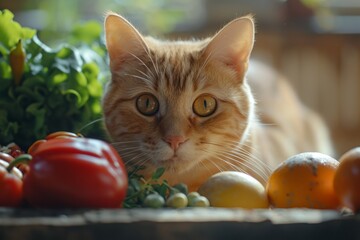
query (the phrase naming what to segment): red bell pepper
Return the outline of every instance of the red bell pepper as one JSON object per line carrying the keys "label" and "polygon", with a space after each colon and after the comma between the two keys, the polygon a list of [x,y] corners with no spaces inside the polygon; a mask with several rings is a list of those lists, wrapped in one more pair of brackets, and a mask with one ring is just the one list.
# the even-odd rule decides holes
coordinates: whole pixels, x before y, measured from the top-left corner
{"label": "red bell pepper", "polygon": [[0,160],[0,206],[5,207],[18,207],[21,203],[23,199],[23,188],[22,175],[20,171],[12,165],[10,167],[9,163],[3,160]]}
{"label": "red bell pepper", "polygon": [[28,153],[31,154],[36,150],[39,145],[47,141],[48,140],[56,138],[74,138],[83,137],[82,135],[78,133],[78,134],[72,132],[62,131],[58,131],[53,133],[52,133],[46,136],[45,139],[38,140],[33,143],[28,149]]}
{"label": "red bell pepper", "polygon": [[37,207],[48,207],[55,208],[59,207],[78,208],[116,208],[121,206],[126,194],[128,184],[127,179],[127,174],[122,160],[116,151],[111,145],[99,140],[84,138],[54,138],[41,143],[31,154],[33,158],[29,164],[30,168],[29,173],[24,176],[24,196],[30,205]]}

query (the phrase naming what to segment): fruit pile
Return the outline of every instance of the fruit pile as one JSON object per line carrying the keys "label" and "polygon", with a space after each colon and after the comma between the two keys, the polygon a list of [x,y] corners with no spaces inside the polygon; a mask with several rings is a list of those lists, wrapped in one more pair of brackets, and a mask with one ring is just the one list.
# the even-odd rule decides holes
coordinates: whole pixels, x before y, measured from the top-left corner
{"label": "fruit pile", "polygon": [[295,155],[280,164],[272,173],[265,187],[262,186],[257,180],[246,174],[235,172],[224,172],[216,174],[209,179],[198,191],[210,200],[210,206],[219,207],[264,208],[270,207],[275,208],[302,208],[325,209],[340,209],[345,207],[355,212],[359,212],[360,208],[360,147],[357,147],[344,154],[338,161],[331,157],[324,154],[313,152],[306,152]]}
{"label": "fruit pile", "polygon": [[300,153],[291,157],[280,164],[271,174],[265,187],[254,178],[247,174],[239,172],[229,171],[217,173],[211,177],[195,192],[188,192],[187,185],[180,183],[171,187],[166,180],[160,180],[165,170],[159,167],[148,180],[138,174],[140,167],[127,172],[121,158],[111,145],[99,140],[85,138],[80,135],[68,132],[56,132],[32,144],[26,153],[13,143],[0,148],[0,206],[13,207],[28,206],[32,207],[61,208],[137,208],[141,207],[155,208],[214,207],[239,208],[251,209],[258,208],[295,208],[340,209],[344,207],[358,213],[360,209],[360,147],[354,148],[343,155],[338,161],[331,157],[324,154],[313,152]]}

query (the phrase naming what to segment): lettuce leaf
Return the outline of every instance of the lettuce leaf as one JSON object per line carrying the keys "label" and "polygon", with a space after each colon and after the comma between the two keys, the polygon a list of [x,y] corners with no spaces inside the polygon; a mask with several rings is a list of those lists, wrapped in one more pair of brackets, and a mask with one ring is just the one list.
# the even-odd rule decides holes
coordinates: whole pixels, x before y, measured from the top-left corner
{"label": "lettuce leaf", "polygon": [[0,47],[0,53],[5,54],[9,52],[15,45],[19,40],[20,39],[29,39],[35,35],[36,31],[36,30],[28,28],[23,27],[18,23],[14,21],[13,22],[14,15],[13,13],[6,9],[2,11],[0,11],[0,40],[1,38]]}
{"label": "lettuce leaf", "polygon": [[[101,97],[105,81],[108,75],[107,64],[107,57],[104,45],[101,39],[100,24],[96,29],[88,38],[85,33],[89,26],[94,29],[94,22],[85,26],[83,30],[79,25],[76,30],[77,35],[70,38],[57,48],[51,48],[42,42],[37,36],[35,30],[21,27],[17,22],[13,21],[14,16],[9,10],[0,11],[0,60],[0,144],[4,145],[13,141],[25,149],[35,141],[44,137],[51,132],[60,131],[68,131],[77,132],[81,129],[82,134],[92,137],[103,138],[104,134],[102,123],[94,124],[84,129],[82,128],[97,119],[101,119]],[[19,39],[22,39],[26,55],[25,71],[19,86],[15,85],[11,72],[8,55]]]}

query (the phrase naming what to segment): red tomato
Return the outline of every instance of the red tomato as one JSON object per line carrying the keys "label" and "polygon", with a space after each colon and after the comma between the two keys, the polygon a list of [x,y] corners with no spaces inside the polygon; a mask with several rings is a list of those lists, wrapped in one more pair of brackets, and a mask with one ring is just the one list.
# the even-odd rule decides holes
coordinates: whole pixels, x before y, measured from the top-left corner
{"label": "red tomato", "polygon": [[20,205],[22,201],[23,193],[23,184],[20,171],[18,169],[14,168],[9,172],[6,168],[8,165],[8,163],[2,160],[0,160],[0,206],[5,207],[16,207]]}
{"label": "red tomato", "polygon": [[9,163],[14,160],[14,157],[13,157],[9,154],[2,152],[0,152],[0,159]]}
{"label": "red tomato", "polygon": [[38,207],[58,207],[81,208],[115,208],[120,207],[125,197],[128,184],[127,179],[127,174],[122,160],[116,151],[111,145],[99,140],[84,138],[54,138],[40,144],[32,153],[33,158],[30,162],[30,171],[24,178],[24,195],[26,200],[32,205]]}
{"label": "red tomato", "polygon": [[[0,152],[0,160],[6,161],[6,162],[10,164],[13,160],[14,162],[14,157],[12,155],[2,152]],[[23,164],[21,163],[17,165],[16,164],[17,169],[21,171],[23,175],[27,173],[29,169],[27,164]],[[22,152],[15,157],[17,157],[23,154],[23,152]]]}

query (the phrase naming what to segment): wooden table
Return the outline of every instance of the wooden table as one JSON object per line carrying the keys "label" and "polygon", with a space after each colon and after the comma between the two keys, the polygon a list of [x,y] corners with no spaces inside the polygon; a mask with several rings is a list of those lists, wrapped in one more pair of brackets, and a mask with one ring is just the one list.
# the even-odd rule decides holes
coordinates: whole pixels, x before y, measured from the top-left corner
{"label": "wooden table", "polygon": [[56,240],[74,239],[79,240],[90,240],[101,239],[108,240],[115,239],[119,240],[128,239],[163,239],[167,240],[176,239],[194,240],[211,239],[277,239],[285,239],[289,240],[298,239],[304,240],[317,239],[335,240],[350,239],[360,240],[360,215],[342,214],[336,211],[325,211],[298,209],[255,210],[203,208],[183,209],[164,209],[160,210],[144,209],[94,210],[56,210],[16,209],[0,208],[0,240],[32,239],[39,240],[45,239]]}

